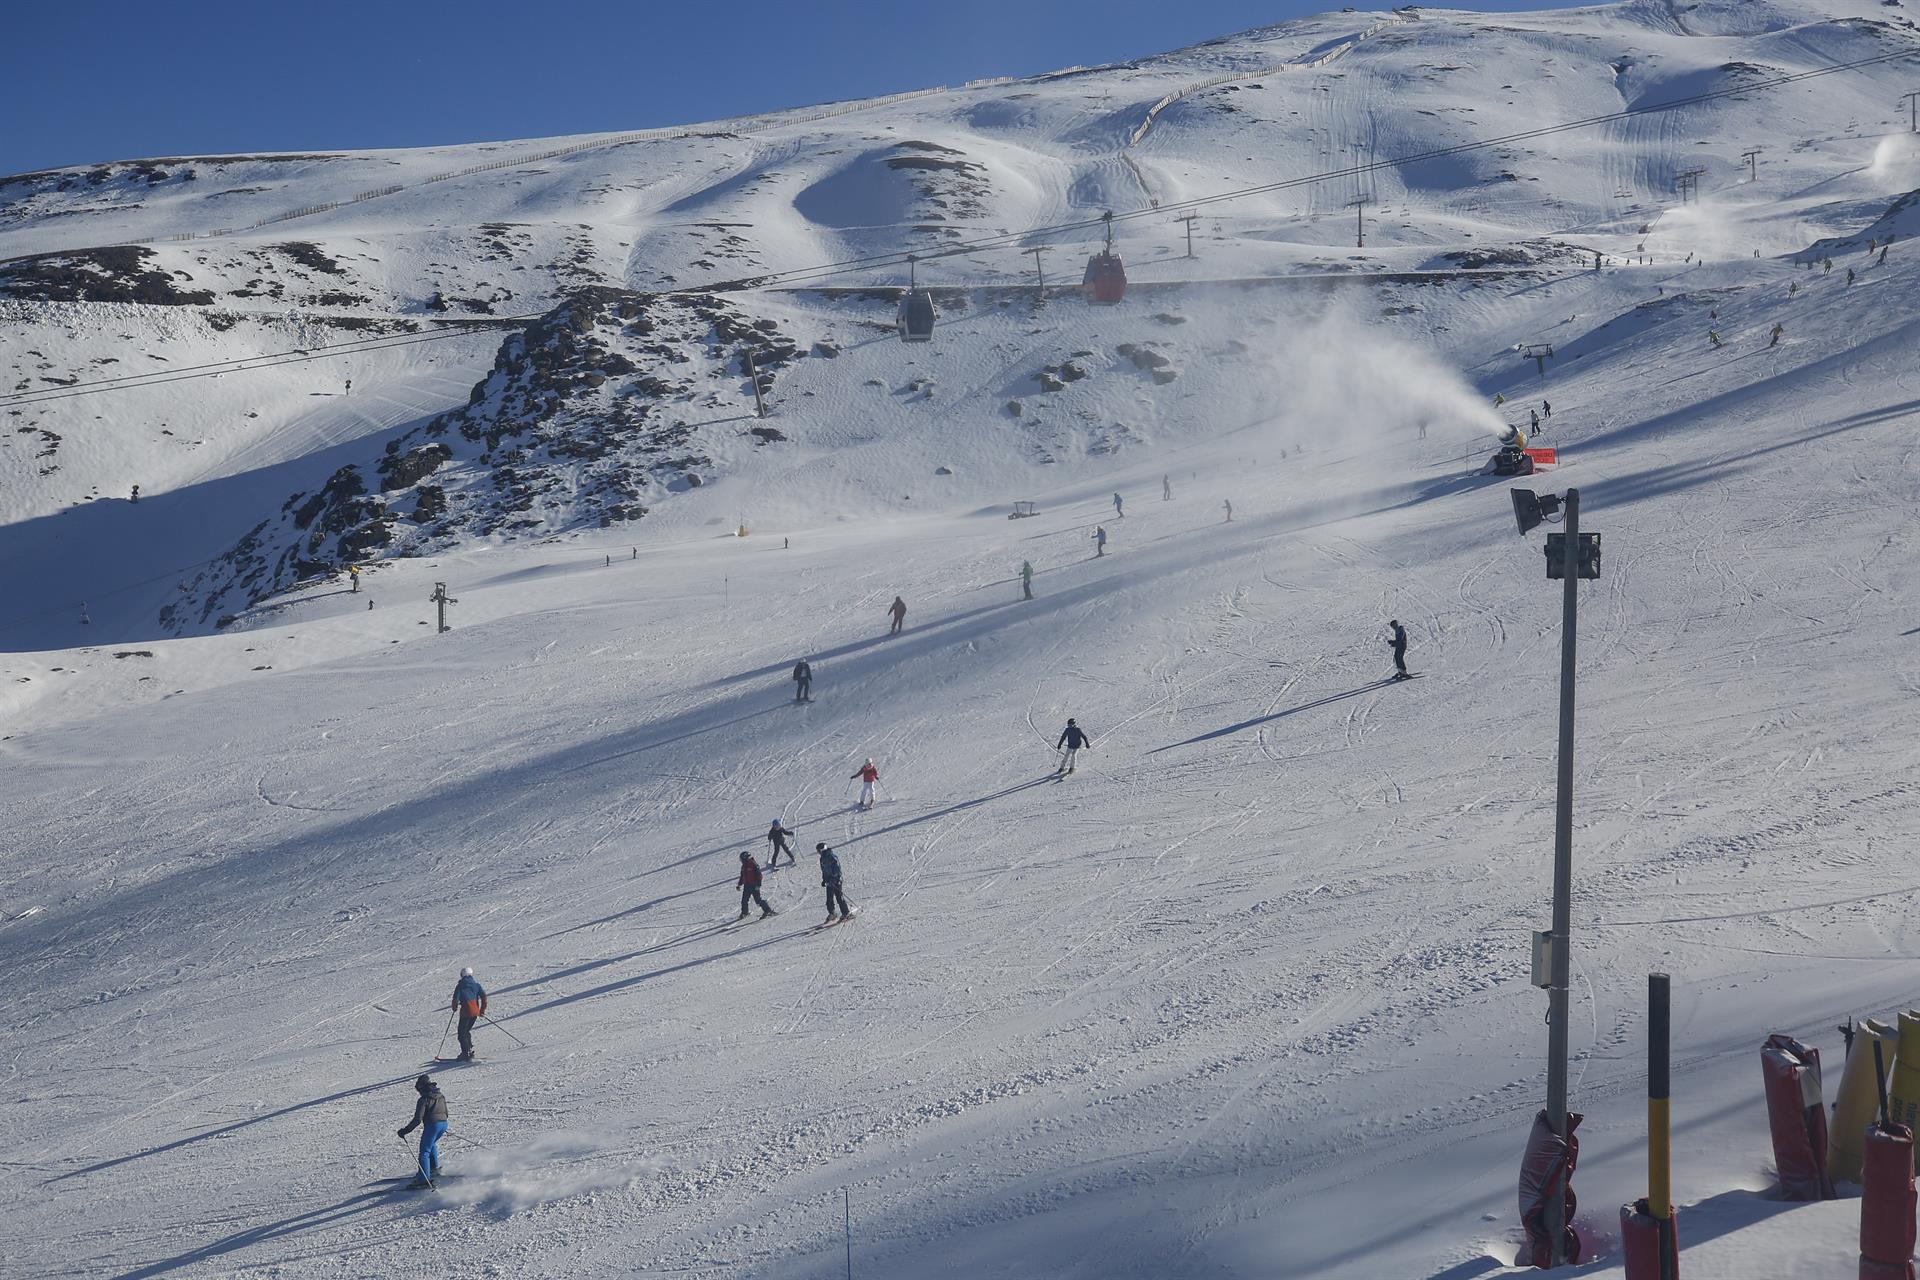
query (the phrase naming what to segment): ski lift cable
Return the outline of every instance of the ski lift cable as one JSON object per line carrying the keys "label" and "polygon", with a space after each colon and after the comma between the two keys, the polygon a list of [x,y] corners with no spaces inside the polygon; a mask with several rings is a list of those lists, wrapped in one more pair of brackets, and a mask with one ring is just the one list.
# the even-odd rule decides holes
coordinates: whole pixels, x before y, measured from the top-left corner
{"label": "ski lift cable", "polygon": [[[1124,221],[1195,209],[1222,202],[1293,189],[1541,138],[1776,88],[1816,78],[1920,56],[1920,49],[1907,49],[1691,95],[1508,134],[1409,154],[1371,160],[1332,170],[1187,199],[1163,202],[1157,206],[992,235],[945,246],[914,250],[919,260],[955,257],[1005,247],[1038,237],[1055,236]],[[663,295],[749,290],[827,278],[905,262],[906,251],[892,251],[719,282],[700,287],[657,291]]]}

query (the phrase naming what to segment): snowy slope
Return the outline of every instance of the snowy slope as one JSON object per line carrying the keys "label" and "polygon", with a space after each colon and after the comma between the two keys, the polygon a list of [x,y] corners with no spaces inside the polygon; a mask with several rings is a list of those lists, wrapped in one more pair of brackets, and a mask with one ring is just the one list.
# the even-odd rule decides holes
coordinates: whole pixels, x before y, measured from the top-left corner
{"label": "snowy slope", "polygon": [[[209,303],[12,298],[0,339],[12,388],[163,356],[181,366],[439,322],[423,301],[510,287],[514,325],[368,355],[8,408],[0,675],[0,953],[8,1047],[0,1275],[835,1275],[846,1261],[861,1275],[1470,1277],[1503,1273],[1518,1251],[1513,1175],[1543,1080],[1544,999],[1527,984],[1527,932],[1546,923],[1560,601],[1483,462],[1495,429],[1549,398],[1562,465],[1535,488],[1579,487],[1606,569],[1582,594],[1573,1046],[1583,1230],[1616,1276],[1614,1206],[1642,1192],[1642,990],[1649,969],[1675,975],[1676,1179],[1689,1274],[1852,1274],[1852,1206],[1773,1202],[1754,1050],[1776,1028],[1839,1051],[1834,1022],[1912,1001],[1912,629],[1916,300],[1901,64],[1378,179],[1363,252],[1337,183],[1209,209],[1192,263],[1172,224],[1123,223],[1133,292],[1113,310],[1016,289],[1018,255],[948,260],[939,341],[901,348],[885,294],[792,289],[657,300],[645,291],[1181,197],[1341,163],[1340,147],[1393,155],[1701,89],[1741,64],[1794,71],[1912,41],[1897,6],[1637,2],[1548,15],[1335,14],[1120,66],[622,146],[412,188],[258,232],[153,246]],[[0,257],[242,221],[129,172],[0,192]],[[293,208],[555,142],[237,165],[223,178]],[[244,536],[324,570],[378,499],[395,517],[357,596],[323,573],[258,601],[229,549]],[[415,1074],[435,1069],[452,1103],[451,1178],[429,1199],[394,1191]],[[801,865],[767,877],[778,918],[733,926],[735,868],[777,814],[800,829]],[[433,1065],[453,978],[471,963],[494,996],[475,1066]],[[823,932],[813,842],[839,848],[858,921]],[[1407,623],[1418,682],[1384,685],[1386,619]],[[1049,777],[1066,715],[1096,737],[1072,778]],[[764,425],[735,354],[777,350]],[[380,468],[436,440],[449,455],[402,485]],[[853,811],[848,776],[873,756],[882,803]],[[161,624],[186,593],[238,621]],[[1705,163],[1700,204],[1674,205],[1671,176]],[[807,655],[817,702],[792,706],[786,671]],[[339,273],[274,250],[297,230]],[[440,636],[425,598],[439,581],[458,599]],[[423,484],[443,490],[444,519],[415,520]],[[1515,343],[1553,344],[1544,382]],[[1591,250],[1647,265],[1580,270]],[[1767,138],[1754,183],[1734,158]]]}

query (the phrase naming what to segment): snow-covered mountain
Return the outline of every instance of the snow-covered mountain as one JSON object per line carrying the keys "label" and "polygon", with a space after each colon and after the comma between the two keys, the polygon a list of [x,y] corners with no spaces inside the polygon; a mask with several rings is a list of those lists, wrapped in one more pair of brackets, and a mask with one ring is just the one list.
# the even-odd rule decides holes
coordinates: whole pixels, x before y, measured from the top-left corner
{"label": "snow-covered mountain", "polygon": [[[1579,486],[1607,553],[1582,615],[1575,1040],[1584,1228],[1603,1254],[1637,1185],[1642,975],[1676,976],[1678,1180],[1704,1264],[1809,1276],[1851,1266],[1851,1222],[1830,1205],[1771,1215],[1752,1051],[1764,1035],[1910,1002],[1906,826],[1910,374],[1920,152],[1903,110],[1911,57],[1772,85],[1775,79],[1920,50],[1903,3],[1637,0],[1557,13],[1338,12],[1122,64],[674,128],[415,151],[147,159],[0,178],[0,749],[8,761],[0,917],[10,1068],[0,1274],[678,1274],[841,1275],[846,1187],[861,1274],[1484,1276],[1515,1257],[1514,1167],[1540,1089],[1543,999],[1526,984],[1528,930],[1544,924],[1559,604],[1483,464],[1497,431],[1542,410],[1561,465],[1535,487]],[[480,1064],[447,1071],[456,1177],[430,1202],[364,1184],[408,1167],[395,1141],[463,963],[493,991]],[[801,865],[767,878],[779,919],[731,928],[733,872],[776,814],[801,827]],[[1120,306],[1089,306],[1076,288],[1108,210],[1130,285]],[[892,324],[908,251],[943,312],[931,344],[901,344]],[[838,845],[860,920],[820,934],[813,842]],[[1407,622],[1420,683],[1382,686],[1386,619]],[[1071,780],[1047,778],[1069,713],[1097,743]],[[870,755],[882,770],[880,807],[850,811],[843,781]],[[788,706],[787,668],[810,656],[817,703]],[[1603,122],[1476,150],[1461,145],[1601,116]]]}

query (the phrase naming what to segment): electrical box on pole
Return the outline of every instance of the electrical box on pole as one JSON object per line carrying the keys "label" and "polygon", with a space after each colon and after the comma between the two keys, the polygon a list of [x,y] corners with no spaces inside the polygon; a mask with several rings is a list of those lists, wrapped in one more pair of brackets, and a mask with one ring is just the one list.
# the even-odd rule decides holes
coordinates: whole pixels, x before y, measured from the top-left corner
{"label": "electrical box on pole", "polygon": [[[1582,579],[1596,579],[1600,578],[1601,548],[1601,535],[1597,533],[1580,533],[1579,541],[1578,577]],[[1566,561],[1564,533],[1549,532],[1546,536],[1547,578],[1558,581],[1563,578]]]}

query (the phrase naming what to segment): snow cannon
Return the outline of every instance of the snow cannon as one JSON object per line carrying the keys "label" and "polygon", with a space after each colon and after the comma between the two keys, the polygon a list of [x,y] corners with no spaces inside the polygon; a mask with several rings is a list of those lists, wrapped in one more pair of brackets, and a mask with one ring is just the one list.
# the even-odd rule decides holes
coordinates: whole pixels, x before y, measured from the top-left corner
{"label": "snow cannon", "polygon": [[1534,459],[1526,452],[1527,434],[1515,426],[1507,426],[1498,436],[1500,446],[1482,473],[1507,476],[1514,475],[1532,475],[1535,469]]}

